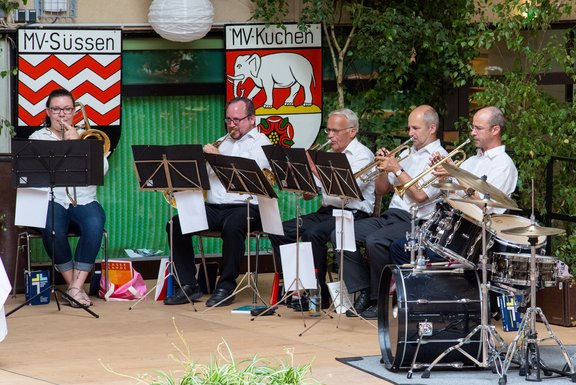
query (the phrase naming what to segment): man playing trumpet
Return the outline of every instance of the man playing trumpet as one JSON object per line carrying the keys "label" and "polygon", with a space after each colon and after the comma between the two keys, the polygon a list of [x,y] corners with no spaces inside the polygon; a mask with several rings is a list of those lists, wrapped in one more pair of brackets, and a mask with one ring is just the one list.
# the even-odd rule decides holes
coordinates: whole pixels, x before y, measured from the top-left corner
{"label": "man playing trumpet", "polygon": [[[225,306],[231,304],[235,298],[231,295],[236,287],[236,279],[239,273],[240,264],[245,252],[245,241],[247,233],[246,202],[248,196],[235,193],[228,193],[215,174],[209,166],[208,171],[210,188],[207,192],[205,207],[209,230],[221,231],[223,243],[220,276],[215,291],[205,304],[209,306]],[[213,144],[206,144],[203,149],[204,153],[220,154],[254,159],[262,169],[270,167],[261,146],[271,144],[267,137],[255,128],[255,109],[251,100],[239,96],[229,101],[225,108],[226,113],[225,122],[229,133]],[[173,262],[181,285],[172,296],[166,298],[163,303],[169,305],[185,304],[189,300],[196,301],[202,296],[202,292],[196,280],[196,269],[192,237],[195,233],[182,234],[180,226],[179,217],[175,216],[173,220]],[[262,230],[259,211],[257,207],[257,199],[255,196],[250,203],[250,230]],[[169,222],[165,228],[170,238],[170,227]]]}
{"label": "man playing trumpet", "polygon": [[[385,266],[390,264],[389,247],[394,240],[405,235],[411,226],[410,205],[421,205],[429,201],[439,194],[439,190],[430,186],[421,188],[416,184],[406,190],[402,196],[394,193],[388,209],[378,217],[368,218],[355,223],[355,235],[357,246],[364,248],[365,256],[358,250],[354,252],[344,251],[344,279],[349,293],[359,292],[354,303],[355,311],[366,319],[377,319],[377,308],[378,288],[381,274]],[[431,106],[422,105],[415,108],[408,117],[409,136],[413,139],[411,154],[406,157],[406,151],[400,154],[402,161],[395,157],[387,156],[388,151],[384,149],[377,150],[376,158],[379,162],[378,168],[381,172],[376,181],[376,194],[383,194],[394,191],[394,185],[404,185],[427,168],[430,157],[436,152],[446,155],[447,153],[437,138],[437,132],[439,125],[438,113]],[[419,219],[428,216],[434,207],[424,207],[416,213]],[[355,316],[355,312],[348,310],[346,316]],[[332,233],[333,243],[337,234]]]}
{"label": "man playing trumpet", "polygon": [[[311,242],[315,266],[318,271],[318,280],[320,287],[323,308],[327,308],[329,304],[329,292],[326,283],[326,275],[327,271],[326,262],[328,248],[327,244],[335,227],[335,219],[333,215],[333,210],[342,208],[342,198],[326,195],[322,186],[322,205],[316,212],[305,215],[301,217],[299,232],[302,241]],[[330,145],[330,151],[345,154],[354,173],[373,160],[373,154],[367,147],[360,143],[356,137],[359,126],[358,116],[351,110],[344,108],[330,113],[328,118],[326,131]],[[345,203],[345,209],[353,212],[355,220],[368,217],[372,213],[374,205],[374,182],[364,182],[357,179],[358,184],[364,198],[364,201],[352,200]],[[296,242],[297,226],[297,220],[293,219],[283,222],[284,236],[268,234],[276,255],[279,255],[279,246],[285,244]],[[314,164],[310,159],[310,166],[314,174],[318,179],[318,173]],[[305,197],[306,200],[313,197]]]}

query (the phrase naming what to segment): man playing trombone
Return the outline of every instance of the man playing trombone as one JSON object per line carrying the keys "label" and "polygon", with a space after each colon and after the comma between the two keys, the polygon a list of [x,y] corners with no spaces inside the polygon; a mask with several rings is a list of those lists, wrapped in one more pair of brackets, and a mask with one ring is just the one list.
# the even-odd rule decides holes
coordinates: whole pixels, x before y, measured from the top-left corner
{"label": "man playing trombone", "polygon": [[[240,264],[245,252],[245,240],[247,233],[246,200],[249,196],[233,193],[228,193],[210,167],[208,171],[210,186],[206,198],[206,213],[209,230],[221,231],[223,243],[220,276],[215,291],[205,304],[209,306],[225,306],[231,304],[235,298],[231,295],[236,287],[236,279],[239,273]],[[254,159],[261,168],[270,168],[261,146],[271,144],[267,137],[255,128],[255,109],[251,100],[240,96],[229,101],[225,108],[226,114],[225,121],[228,133],[215,143],[205,145],[203,149],[205,153],[220,154]],[[163,303],[168,305],[185,304],[189,300],[196,301],[203,295],[196,280],[196,269],[192,239],[194,233],[182,234],[180,226],[179,217],[175,215],[173,225],[173,248],[172,252],[175,269],[181,285],[172,296],[166,298]],[[250,230],[261,230],[261,223],[256,196],[250,201]],[[170,227],[168,222],[166,229],[170,237]]]}
{"label": "man playing trombone", "polygon": [[[414,184],[400,195],[395,191],[388,209],[378,217],[374,217],[355,222],[355,236],[357,245],[365,249],[366,259],[359,250],[354,252],[344,251],[344,278],[348,292],[359,292],[354,303],[355,311],[366,319],[377,319],[377,309],[378,287],[382,270],[390,263],[389,248],[394,240],[405,235],[411,226],[410,206],[414,204],[421,205],[429,201],[439,194],[439,190],[430,186],[421,189],[418,184]],[[431,106],[422,105],[415,108],[408,117],[409,134],[413,142],[410,155],[406,157],[408,150],[400,154],[401,161],[394,156],[387,156],[388,150],[382,149],[377,151],[375,160],[379,161],[378,168],[381,172],[376,180],[376,194],[382,194],[394,191],[394,187],[406,184],[428,167],[430,157],[436,152],[446,155],[447,153],[437,138],[437,132],[439,125],[438,113]],[[434,207],[425,206],[417,212],[418,219],[423,218],[430,214]],[[346,316],[355,316],[354,311],[347,311]],[[334,242],[336,233],[331,235]]]}
{"label": "man playing trombone", "polygon": [[[305,215],[300,218],[300,226],[299,233],[303,242],[312,242],[312,249],[315,266],[318,270],[318,281],[320,286],[322,302],[322,308],[327,308],[329,304],[329,292],[326,283],[326,272],[327,244],[335,227],[335,219],[333,215],[333,209],[342,209],[342,198],[329,196],[322,191],[322,205],[316,212]],[[359,127],[359,123],[357,115],[349,109],[345,108],[329,113],[326,131],[330,146],[330,151],[345,154],[353,172],[357,171],[367,164],[372,162],[374,157],[372,151],[358,141],[356,137]],[[374,205],[374,181],[364,182],[356,178],[364,199],[363,201],[353,200],[345,202],[345,209],[353,212],[355,220],[368,217],[372,213]],[[276,255],[279,255],[279,246],[285,244],[296,242],[297,226],[297,220],[293,219],[283,222],[284,236],[268,234]],[[318,173],[314,164],[309,161],[312,171],[318,178]],[[306,200],[313,197],[305,197]]]}

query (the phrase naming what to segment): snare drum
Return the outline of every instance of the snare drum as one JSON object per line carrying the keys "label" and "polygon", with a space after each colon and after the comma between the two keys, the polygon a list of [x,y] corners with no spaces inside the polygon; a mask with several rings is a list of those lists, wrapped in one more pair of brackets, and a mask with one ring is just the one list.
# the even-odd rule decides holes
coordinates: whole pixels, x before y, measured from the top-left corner
{"label": "snare drum", "polygon": [[[440,206],[432,216],[434,221],[433,225],[429,226],[432,230],[429,235],[425,240],[426,246],[445,258],[455,260],[469,267],[475,267],[478,262],[482,247],[482,214],[480,210],[477,206],[462,202],[454,201],[448,198],[447,201],[448,205]],[[491,246],[491,238],[494,236],[490,229],[487,229],[486,236],[486,240],[488,248]]]}
{"label": "snare drum", "polygon": [[[494,252],[524,254],[530,254],[531,252],[530,245],[527,237],[502,233],[502,230],[518,227],[526,227],[531,225],[531,221],[526,218],[518,216],[505,214],[491,215],[491,227],[495,233],[495,242],[492,251]],[[543,255],[545,252],[546,240],[546,236],[539,236],[536,248],[536,254]]]}
{"label": "snare drum", "polygon": [[[492,254],[492,272],[491,281],[518,286],[530,286],[530,254],[521,254],[497,252]],[[557,260],[555,257],[538,255],[536,258],[536,279],[538,288],[549,287],[555,287],[558,274],[557,269]]]}

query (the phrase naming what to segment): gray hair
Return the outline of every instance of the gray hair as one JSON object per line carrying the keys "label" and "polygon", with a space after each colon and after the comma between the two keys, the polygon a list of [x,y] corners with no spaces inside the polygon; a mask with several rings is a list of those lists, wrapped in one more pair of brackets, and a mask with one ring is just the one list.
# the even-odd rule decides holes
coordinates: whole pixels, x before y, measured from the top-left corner
{"label": "gray hair", "polygon": [[357,132],[359,128],[359,119],[355,112],[347,108],[343,108],[341,109],[335,110],[329,113],[328,118],[329,118],[334,115],[341,115],[345,116],[349,123],[352,128],[356,129]]}
{"label": "gray hair", "polygon": [[490,107],[486,107],[486,109],[489,113],[489,125],[494,126],[498,125],[500,128],[500,133],[503,133],[506,123],[504,115],[501,109],[495,106],[488,106]]}

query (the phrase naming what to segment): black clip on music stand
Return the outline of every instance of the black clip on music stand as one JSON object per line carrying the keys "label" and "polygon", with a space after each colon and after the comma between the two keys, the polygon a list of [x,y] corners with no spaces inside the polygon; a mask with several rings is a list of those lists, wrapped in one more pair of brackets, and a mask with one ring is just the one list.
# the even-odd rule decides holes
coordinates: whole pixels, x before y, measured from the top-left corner
{"label": "black clip on music stand", "polygon": [[[152,145],[132,145],[134,164],[141,190],[161,191],[169,195],[168,201],[173,203],[173,192],[184,190],[209,190],[209,183],[206,168],[205,160],[203,156],[202,146],[198,144],[190,145],[174,145],[170,146]],[[178,275],[173,263],[173,205],[169,203],[169,223],[170,241],[169,264],[168,275],[164,277],[166,282],[173,275],[179,287],[182,288]],[[156,285],[129,308],[129,311],[158,286]],[[197,311],[192,300],[188,296],[186,292],[182,290],[192,307]]]}
{"label": "black clip on music stand", "polygon": [[[36,187],[49,187],[52,208],[55,204],[54,187],[73,187],[93,185],[103,185],[103,147],[101,142],[86,140],[51,141],[35,140],[20,140],[14,139],[12,143],[12,185],[19,188]],[[54,209],[52,209],[51,222],[52,226],[51,275],[51,285],[6,314],[7,317],[45,293],[49,290],[53,293],[59,311],[61,310],[57,292],[70,302],[74,303],[94,317],[99,318],[97,314],[60,289],[55,286],[55,264],[54,260],[55,250]]]}
{"label": "black clip on music stand", "polygon": [[[322,152],[318,151],[313,154],[312,158],[314,162],[326,194],[330,196],[336,196],[340,198],[342,202],[341,206],[342,212],[348,200],[362,200],[364,199],[360,189],[355,179],[349,163],[344,153]],[[344,217],[342,214],[341,220],[340,247],[341,245],[340,256],[339,277],[340,283],[339,291],[336,295],[329,309],[315,322],[299,334],[301,336],[326,317],[332,309],[336,310],[335,303],[339,300],[341,308],[344,304],[343,290],[344,249],[343,247],[344,235],[343,229],[344,225]],[[342,312],[339,312],[337,328],[339,323]]]}
{"label": "black clip on music stand", "polygon": [[[211,307],[209,307],[204,311],[207,311],[223,302],[247,288],[250,288],[257,297],[266,305],[259,292],[255,280],[254,275],[251,271],[250,261],[251,257],[250,240],[250,203],[253,195],[271,198],[276,198],[277,196],[268,180],[254,159],[205,153],[205,158],[228,193],[246,194],[250,196],[246,199],[247,215],[247,235],[246,239],[247,257],[248,264],[247,271],[238,284],[235,290],[230,295]],[[247,282],[243,287],[242,284],[246,278]]]}
{"label": "black clip on music stand", "polygon": [[[269,162],[276,181],[276,184],[281,190],[296,193],[296,240],[297,244],[296,251],[296,274],[294,279],[289,285],[285,285],[286,290],[283,296],[278,302],[282,303],[294,293],[298,293],[304,288],[299,276],[299,247],[300,209],[299,200],[304,193],[309,194],[317,195],[318,191],[314,181],[313,175],[309,165],[305,150],[301,148],[289,148],[273,145],[267,145],[262,148]],[[270,311],[276,305],[270,304],[269,308],[257,316],[253,317],[252,320]],[[302,317],[303,315],[302,306],[300,306]],[[300,296],[298,296],[301,305]],[[306,326],[304,317],[304,326]],[[290,290],[291,289],[294,285],[294,289]]]}

